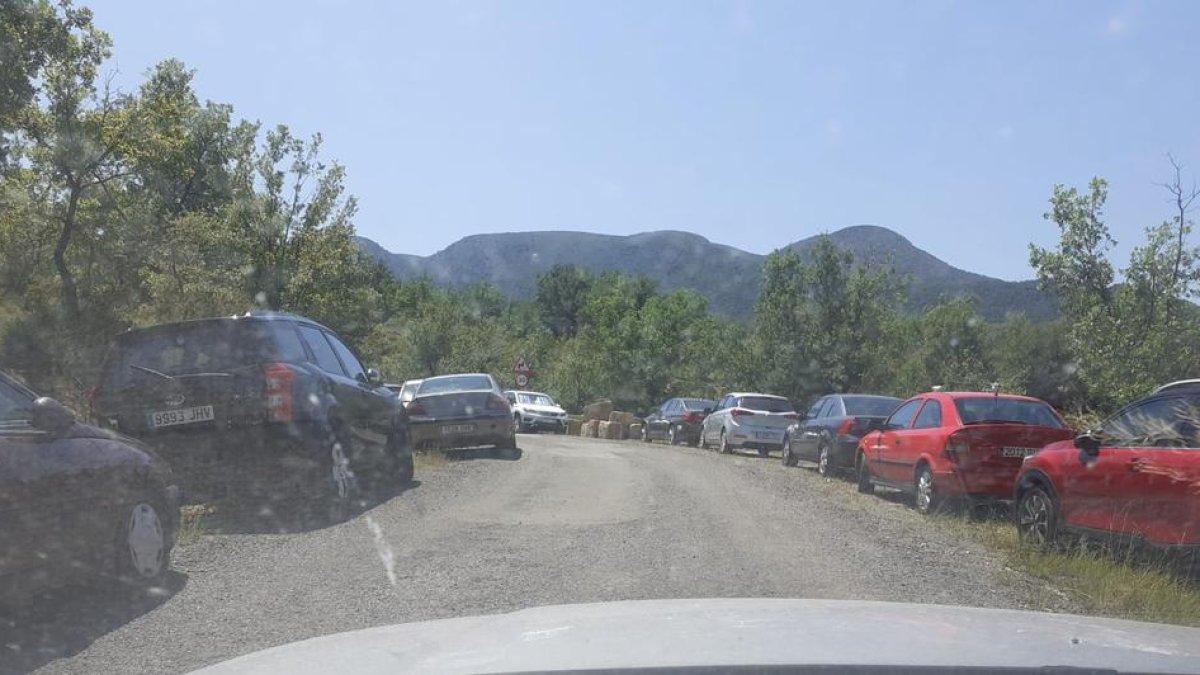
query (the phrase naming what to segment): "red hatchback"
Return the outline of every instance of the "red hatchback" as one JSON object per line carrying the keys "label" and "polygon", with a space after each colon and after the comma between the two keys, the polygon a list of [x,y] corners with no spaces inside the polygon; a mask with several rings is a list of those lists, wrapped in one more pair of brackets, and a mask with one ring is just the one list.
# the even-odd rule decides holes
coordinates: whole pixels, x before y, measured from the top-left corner
{"label": "red hatchback", "polygon": [[1051,543],[1063,530],[1129,541],[1138,541],[1160,547],[1200,546],[1200,385],[1166,387],[1125,407],[1094,431],[1078,437],[1075,442],[1060,442],[1046,448],[1024,462],[1015,490],[1017,527],[1023,539],[1036,544]]}
{"label": "red hatchback", "polygon": [[1011,498],[1015,480],[1024,458],[1050,443],[1071,438],[1072,432],[1050,405],[1036,398],[988,393],[962,393],[932,392],[911,398],[895,410],[881,428],[863,437],[860,441],[856,463],[859,491],[870,494],[877,484],[914,494],[917,509],[924,514],[934,510],[948,498]]}

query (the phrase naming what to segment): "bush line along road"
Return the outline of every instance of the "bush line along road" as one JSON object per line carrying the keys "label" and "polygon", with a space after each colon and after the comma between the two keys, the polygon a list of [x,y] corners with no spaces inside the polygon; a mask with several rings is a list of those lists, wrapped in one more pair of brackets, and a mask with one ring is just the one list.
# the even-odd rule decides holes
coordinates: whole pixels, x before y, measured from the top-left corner
{"label": "bush line along road", "polygon": [[226,524],[229,534],[209,534],[177,548],[169,595],[116,618],[95,595],[70,598],[54,612],[24,617],[16,640],[28,639],[25,667],[43,664],[46,673],[182,672],[258,649],[318,635],[390,623],[508,611],[529,606],[619,599],[763,596],[886,600],[1069,611],[1075,607],[1062,595],[1007,567],[997,555],[947,532],[893,499],[861,499],[850,482],[822,480],[812,471],[783,470],[778,458],[762,459],[755,453],[728,456],[693,448],[555,435],[520,435],[521,458],[513,462],[483,453],[419,469],[416,487],[337,525],[287,534],[240,533],[236,523]]}

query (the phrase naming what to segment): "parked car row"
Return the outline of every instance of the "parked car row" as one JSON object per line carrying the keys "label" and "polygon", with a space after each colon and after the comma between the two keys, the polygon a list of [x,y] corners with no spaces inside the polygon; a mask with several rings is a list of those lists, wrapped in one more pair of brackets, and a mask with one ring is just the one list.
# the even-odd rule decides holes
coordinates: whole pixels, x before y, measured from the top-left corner
{"label": "parked car row", "polygon": [[670,399],[645,419],[641,439],[692,443],[729,453],[735,448],[752,448],[764,456],[779,448],[785,466],[794,466],[801,460],[813,462],[821,476],[851,473],[860,492],[871,493],[881,486],[910,494],[919,513],[931,513],[953,505],[1011,501],[1014,521],[1023,540],[1042,545],[1053,544],[1064,532],[1133,541],[1167,549],[1200,547],[1200,379],[1171,383],[1126,406],[1095,429],[1076,436],[1052,405],[1035,398],[990,392],[928,392],[906,399],[862,394],[834,394],[819,398],[801,419],[784,397],[758,393],[731,393],[716,403],[702,399]]}

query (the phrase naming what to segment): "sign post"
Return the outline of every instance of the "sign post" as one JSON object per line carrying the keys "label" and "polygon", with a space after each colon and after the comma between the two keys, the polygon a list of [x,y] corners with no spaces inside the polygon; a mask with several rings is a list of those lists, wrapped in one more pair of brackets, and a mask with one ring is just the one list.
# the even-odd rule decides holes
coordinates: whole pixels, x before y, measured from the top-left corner
{"label": "sign post", "polygon": [[517,387],[523,388],[529,385],[529,383],[534,374],[533,370],[530,367],[528,361],[523,354],[517,358],[513,368],[515,383]]}

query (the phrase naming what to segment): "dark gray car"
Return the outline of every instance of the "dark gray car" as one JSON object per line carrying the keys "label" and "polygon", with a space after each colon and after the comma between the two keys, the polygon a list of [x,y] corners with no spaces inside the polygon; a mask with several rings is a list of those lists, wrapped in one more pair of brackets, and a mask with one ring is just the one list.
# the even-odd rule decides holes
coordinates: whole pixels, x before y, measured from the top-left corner
{"label": "dark gray car", "polygon": [[810,407],[803,420],[788,426],[783,447],[783,464],[794,467],[799,460],[816,461],[818,472],[823,476],[835,474],[852,466],[860,437],[881,423],[902,401],[894,397],[858,394],[832,394],[819,399]]}
{"label": "dark gray car", "polygon": [[218,468],[237,468],[226,473],[230,480],[244,481],[244,489],[269,498],[283,497],[294,485],[306,496],[326,499],[336,514],[359,501],[362,490],[372,485],[382,488],[409,482],[414,474],[405,416],[396,395],[384,386],[378,373],[366,367],[333,331],[307,318],[288,314],[250,313],[243,316],[193,320],[128,331],[115,338],[102,367],[101,381],[91,394],[93,413],[101,425],[140,439],[158,448],[177,468],[196,463],[202,476],[206,470],[199,460],[213,458]]}

